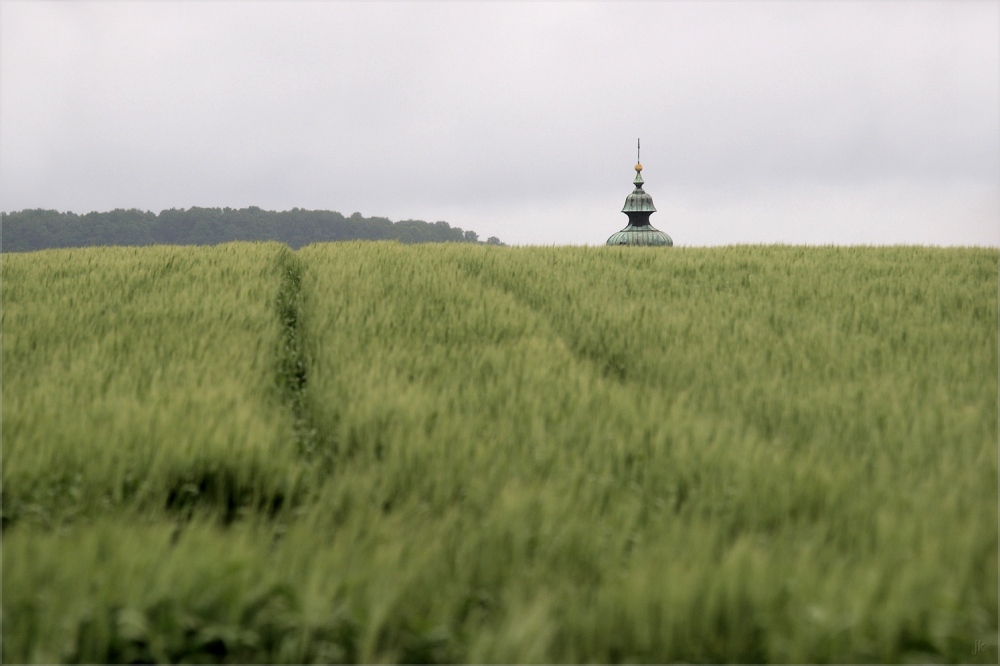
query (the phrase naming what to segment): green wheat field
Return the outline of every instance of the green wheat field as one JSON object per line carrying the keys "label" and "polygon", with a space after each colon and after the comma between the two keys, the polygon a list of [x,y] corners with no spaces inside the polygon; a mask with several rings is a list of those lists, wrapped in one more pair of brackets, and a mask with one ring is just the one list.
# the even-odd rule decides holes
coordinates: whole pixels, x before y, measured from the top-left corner
{"label": "green wheat field", "polygon": [[998,614],[998,249],[898,247],[518,248],[357,242],[308,246],[296,253],[279,244],[56,250],[2,256],[2,657],[4,662],[997,662]]}

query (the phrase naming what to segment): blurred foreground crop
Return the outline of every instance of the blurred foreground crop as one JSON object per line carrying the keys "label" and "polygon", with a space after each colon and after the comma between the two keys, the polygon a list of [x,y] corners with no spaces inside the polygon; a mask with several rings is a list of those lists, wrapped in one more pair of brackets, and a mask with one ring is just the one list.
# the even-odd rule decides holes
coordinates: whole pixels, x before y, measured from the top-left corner
{"label": "blurred foreground crop", "polygon": [[739,247],[703,249],[523,248],[365,243],[311,245],[295,253],[280,244],[235,243],[211,248],[97,248],[3,255],[3,661],[51,662],[205,661],[802,662],[997,661],[998,251],[991,249]]}

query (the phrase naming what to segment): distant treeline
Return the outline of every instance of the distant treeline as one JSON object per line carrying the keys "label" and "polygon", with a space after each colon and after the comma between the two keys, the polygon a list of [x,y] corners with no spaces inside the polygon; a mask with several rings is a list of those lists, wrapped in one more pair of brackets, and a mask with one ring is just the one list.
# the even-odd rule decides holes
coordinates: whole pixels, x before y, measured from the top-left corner
{"label": "distant treeline", "polygon": [[[308,243],[353,240],[395,240],[405,243],[424,243],[447,242],[482,243],[476,232],[451,226],[443,221],[432,223],[419,220],[392,221],[381,217],[362,217],[359,212],[347,217],[335,211],[294,209],[287,211],[267,211],[255,206],[241,209],[211,208],[168,209],[157,214],[136,209],[118,209],[108,212],[93,212],[81,215],[70,212],[38,209],[1,213],[2,234],[0,248],[4,251],[29,251],[52,248],[119,245],[136,246],[163,244],[192,245],[211,245],[233,241],[280,241],[297,250]],[[491,237],[484,243],[501,245],[499,238]]]}

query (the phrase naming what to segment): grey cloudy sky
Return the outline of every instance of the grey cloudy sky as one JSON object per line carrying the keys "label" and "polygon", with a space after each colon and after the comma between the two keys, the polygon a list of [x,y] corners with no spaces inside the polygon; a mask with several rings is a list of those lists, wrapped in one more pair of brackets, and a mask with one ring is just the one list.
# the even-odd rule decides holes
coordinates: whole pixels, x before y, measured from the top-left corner
{"label": "grey cloudy sky", "polygon": [[651,221],[682,245],[745,243],[891,243],[1000,245],[999,3],[826,3],[502,4],[206,3],[2,3],[0,208],[9,211],[40,207],[81,212],[134,207],[150,211],[197,206],[327,209],[400,219],[441,220],[516,244],[599,244],[627,222],[620,210],[631,188],[636,138],[642,137],[645,185],[659,209]]}

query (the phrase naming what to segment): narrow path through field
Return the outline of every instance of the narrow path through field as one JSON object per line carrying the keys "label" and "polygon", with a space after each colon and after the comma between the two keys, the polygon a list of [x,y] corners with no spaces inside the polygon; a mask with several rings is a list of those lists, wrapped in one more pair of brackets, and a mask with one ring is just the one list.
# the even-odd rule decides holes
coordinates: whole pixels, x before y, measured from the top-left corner
{"label": "narrow path through field", "polygon": [[[619,359],[586,352],[566,331],[557,320],[552,311],[544,307],[545,297],[537,290],[532,290],[531,283],[539,280],[518,279],[508,273],[487,266],[482,257],[472,257],[468,255],[460,255],[455,263],[487,293],[502,294],[529,312],[551,335],[566,352],[582,365],[590,369],[596,378],[609,379],[618,383],[626,383],[634,380],[624,370]],[[552,276],[548,276],[543,282],[551,281]]]}

